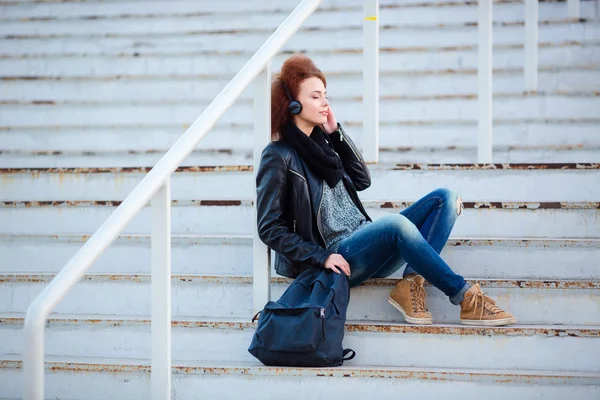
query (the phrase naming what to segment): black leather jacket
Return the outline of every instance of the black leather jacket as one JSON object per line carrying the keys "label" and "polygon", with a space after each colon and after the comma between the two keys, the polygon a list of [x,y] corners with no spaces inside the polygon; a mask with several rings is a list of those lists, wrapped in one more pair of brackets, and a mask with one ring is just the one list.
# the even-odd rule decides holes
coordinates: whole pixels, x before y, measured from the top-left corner
{"label": "black leather jacket", "polygon": [[[288,277],[294,278],[308,267],[317,267],[324,268],[324,263],[333,252],[325,248],[325,241],[322,234],[320,209],[324,185],[323,179],[311,171],[292,146],[281,140],[269,143],[263,150],[256,180],[257,190],[257,223],[259,237],[267,246],[275,251],[275,268],[278,274]],[[338,124],[338,130],[328,136],[330,143],[341,158],[345,172],[343,180],[345,186],[354,202],[367,219],[370,220],[356,192],[368,188],[371,183],[370,173],[361,155],[352,141],[345,133],[342,127]]]}

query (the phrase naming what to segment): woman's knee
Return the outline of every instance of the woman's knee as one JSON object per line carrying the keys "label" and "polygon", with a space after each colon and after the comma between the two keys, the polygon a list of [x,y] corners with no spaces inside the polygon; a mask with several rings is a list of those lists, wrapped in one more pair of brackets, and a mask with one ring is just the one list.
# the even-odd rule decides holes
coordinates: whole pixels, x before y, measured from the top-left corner
{"label": "woman's knee", "polygon": [[421,234],[418,229],[408,218],[401,214],[394,214],[386,217],[386,224],[387,229],[390,234],[391,239],[395,240],[399,239],[403,242],[410,240],[416,237],[421,237]]}
{"label": "woman's knee", "polygon": [[444,188],[440,188],[431,193],[441,198],[444,204],[453,209],[457,216],[460,216],[464,207],[461,196],[455,191],[450,189]]}

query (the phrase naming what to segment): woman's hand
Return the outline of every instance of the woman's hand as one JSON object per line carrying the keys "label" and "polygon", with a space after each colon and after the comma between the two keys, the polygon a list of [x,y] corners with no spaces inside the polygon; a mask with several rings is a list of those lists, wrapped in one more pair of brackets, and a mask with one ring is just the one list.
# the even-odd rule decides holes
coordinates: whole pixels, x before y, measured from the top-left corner
{"label": "woman's hand", "polygon": [[327,134],[330,134],[337,130],[338,126],[337,125],[337,121],[331,107],[329,107],[327,118],[327,122],[322,126]]}
{"label": "woman's hand", "polygon": [[339,254],[331,254],[327,259],[325,263],[325,268],[330,269],[335,272],[339,274],[341,269],[349,277],[351,273],[350,266],[346,260]]}

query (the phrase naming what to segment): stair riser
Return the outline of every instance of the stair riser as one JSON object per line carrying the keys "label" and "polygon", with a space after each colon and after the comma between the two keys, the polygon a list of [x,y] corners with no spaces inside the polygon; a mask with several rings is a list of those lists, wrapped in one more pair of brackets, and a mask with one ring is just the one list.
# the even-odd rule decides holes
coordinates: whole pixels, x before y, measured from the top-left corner
{"label": "stair riser", "polygon": [[[346,332],[343,344],[345,348],[351,348],[357,352],[357,357],[346,365],[351,366],[372,365],[435,368],[460,368],[485,369],[493,365],[495,369],[537,369],[571,371],[597,371],[600,347],[596,346],[597,338],[526,336],[502,336],[483,337],[476,335],[440,335],[434,334]],[[59,326],[46,329],[46,356],[71,357],[102,357],[114,359],[149,359],[151,352],[150,326],[106,327],[101,328],[87,325]],[[243,329],[173,328],[172,333],[172,359],[178,362],[193,361],[222,362],[251,362],[257,360],[247,352],[255,329]],[[24,354],[21,328],[13,326],[0,329],[0,354]],[[505,348],[510,348],[508,355]]]}
{"label": "stair riser", "polygon": [[[3,126],[20,127],[73,126],[99,126],[133,124],[188,124],[194,121],[209,104],[203,103],[192,105],[185,103],[174,105],[126,105],[109,103],[102,105],[7,105],[0,108],[0,118]],[[517,122],[528,120],[556,119],[597,120],[600,107],[600,97],[570,97],[548,96],[542,97],[508,98],[496,98],[493,103],[495,119]],[[430,122],[439,122],[446,121],[459,122],[476,121],[476,115],[473,111],[478,103],[475,99],[442,100],[385,100],[380,102],[381,123],[394,123],[411,121]],[[338,120],[347,123],[362,122],[362,101],[340,101],[333,104]],[[222,124],[239,123],[252,124],[253,103],[234,104],[221,119]],[[112,116],[109,123],[106,118],[107,114]]]}
{"label": "stair riser", "polygon": [[[370,398],[375,392],[378,396],[393,398],[400,394],[404,397],[434,398],[443,392],[446,399],[483,398],[490,400],[504,400],[508,398],[542,398],[550,400],[579,399],[590,399],[600,397],[600,385],[578,384],[577,380],[561,379],[540,385],[533,379],[520,379],[516,384],[501,375],[496,375],[491,378],[480,378],[458,373],[446,378],[428,377],[423,380],[417,373],[413,379],[409,373],[406,379],[370,379],[367,374],[364,378],[297,376],[287,376],[283,369],[276,375],[242,377],[242,372],[234,375],[172,375],[173,398],[179,400],[198,399],[198,393],[207,398],[238,398],[262,400],[269,399],[310,399],[325,400],[339,397],[351,399]],[[46,398],[78,398],[82,396],[89,400],[122,399],[136,399],[145,394],[149,397],[151,392],[150,373],[77,372],[59,370],[46,374]],[[23,392],[23,377],[20,369],[0,370],[0,386],[6,389],[6,398],[19,398]]]}
{"label": "stair riser", "polygon": [[[515,315],[520,324],[547,324],[600,325],[600,289],[547,289],[495,288],[483,288],[487,295],[497,300],[499,305]],[[146,316],[150,314],[150,284],[129,281],[113,282],[84,282],[79,283],[56,308],[56,312],[66,314],[97,314]],[[179,283],[172,285],[172,312],[174,317],[185,316],[212,318],[251,318],[253,314],[252,305],[252,286],[248,284]],[[363,286],[352,290],[348,319],[355,320],[403,322],[403,316],[386,301],[392,286]],[[0,312],[25,312],[30,302],[48,283],[33,283],[3,282],[0,286]],[[451,304],[446,296],[433,287],[427,287],[428,297],[427,303],[436,323],[458,323],[460,308]],[[278,299],[287,285],[275,284],[271,286],[273,299]]]}
{"label": "stair riser", "polygon": [[[469,170],[396,170],[375,166],[369,166],[373,185],[358,194],[363,201],[415,201],[434,190],[443,187],[459,192],[464,201],[518,202],[596,202],[600,197],[600,185],[595,184],[600,178],[599,170],[531,170],[521,169]],[[81,173],[77,171],[51,172],[24,171],[19,173],[5,173],[0,175],[2,182],[0,201],[62,201],[74,199],[81,201],[122,201],[134,188],[146,174],[142,171],[123,172]],[[253,173],[236,167],[237,171],[218,171],[194,172],[190,170],[175,173],[171,179],[172,198],[179,201],[192,200],[230,200],[251,199],[255,190]]]}
{"label": "stair riser", "polygon": [[[241,3],[233,1],[223,1],[208,5],[191,1],[180,1],[171,3],[167,11],[162,4],[149,1],[138,3],[121,2],[113,3],[82,3],[61,5],[51,3],[9,7],[4,7],[0,12],[0,18],[14,19],[21,18],[44,17],[75,18],[83,16],[100,15],[104,17],[126,15],[177,15],[193,13],[226,13],[228,21],[231,17],[230,13],[237,14],[244,13],[248,21],[257,12],[261,21],[265,19],[264,13],[281,12],[280,21],[292,11],[296,4],[283,1],[267,2],[254,0]],[[393,0],[380,1],[382,8],[380,14],[382,19],[389,18],[394,22],[399,22],[397,18],[404,23],[414,24],[414,20],[430,24],[477,22],[477,6],[472,6],[393,8],[386,8],[387,5],[398,6],[397,1]],[[494,5],[494,21],[507,21],[522,20],[523,4],[499,3]],[[542,2],[539,7],[539,19],[564,19],[568,16],[565,4]],[[322,2],[318,9],[337,8],[346,9],[350,7],[358,10],[353,12],[354,19],[361,17],[362,2],[358,0],[329,0]],[[597,18],[594,2],[582,1],[580,8],[582,18]],[[404,4],[425,4],[434,2],[420,0],[402,3]],[[312,16],[315,22],[319,22],[321,11]],[[202,20],[211,19],[212,14]],[[176,26],[180,25],[179,21],[175,21]],[[134,23],[143,21],[130,20]],[[194,30],[199,30],[196,25]]]}
{"label": "stair riser", "polygon": [[[600,279],[600,270],[597,262],[600,257],[600,249],[597,245],[577,244],[567,244],[555,245],[549,242],[539,246],[534,243],[518,245],[494,242],[475,246],[463,245],[457,246],[450,244],[443,251],[442,257],[458,273],[468,278],[484,277],[492,279],[545,279],[549,280],[572,279],[577,280]],[[179,274],[252,276],[252,249],[250,240],[222,240],[221,244],[174,238],[172,245],[172,274]],[[27,272],[57,273],[82,246],[85,239],[64,240],[30,237],[0,240],[0,273]],[[147,239],[122,239],[113,244],[95,263],[89,272],[125,274],[134,273],[150,273],[150,245]],[[401,277],[401,270],[392,276]],[[278,276],[272,270],[272,276]]]}
{"label": "stair riser", "polygon": [[[0,35],[57,35],[100,35],[118,32],[122,34],[168,34],[229,29],[242,30],[275,29],[292,10],[286,2],[280,2],[274,10],[269,10],[270,5],[264,3],[249,5],[236,3],[234,8],[214,10],[219,13],[247,11],[252,13],[229,15],[225,14],[194,17],[163,17],[149,26],[144,19],[126,19],[58,21],[34,21],[25,23],[14,21],[3,21],[0,31]],[[476,6],[457,6],[436,9],[430,7],[408,8],[383,8],[380,12],[380,22],[381,26],[392,25],[415,25],[415,21],[422,25],[459,24],[471,23],[477,21]],[[339,11],[320,11],[336,5],[331,1],[324,1],[321,7],[303,23],[303,28],[346,28],[350,25],[360,27],[362,16],[362,4],[358,1],[336,3],[345,8]],[[140,13],[142,9],[125,5],[115,4],[105,5],[101,3],[94,5],[78,5],[79,9],[47,7],[48,14],[40,14],[45,17],[52,15],[61,18],[97,13],[103,16]],[[522,20],[523,6],[519,4],[494,4],[494,20],[500,22]],[[148,2],[142,8],[145,14],[161,15],[180,12],[209,12],[208,7],[187,2],[185,8],[178,10],[177,6],[168,10]],[[539,7],[539,20],[564,20],[567,16],[566,6],[542,2]],[[25,13],[30,18],[31,12],[42,13],[41,9],[20,10],[5,8],[4,18],[21,17]],[[592,19],[596,17],[593,2],[582,2],[580,8],[581,18]],[[380,2],[382,8],[387,4],[398,5],[396,1]],[[350,6],[355,10],[347,10]]]}
{"label": "stair riser", "polygon": [[[196,47],[205,48],[202,43],[187,43],[176,46],[167,42],[164,49],[158,43],[146,51],[151,55],[144,56],[144,49],[133,48],[127,53],[142,52],[142,57],[127,56],[115,58],[114,53],[120,54],[128,49],[122,49],[123,44],[118,44],[118,52],[113,51],[113,55],[100,55],[93,57],[56,57],[40,59],[23,58],[16,54],[11,58],[0,59],[0,65],[3,75],[20,77],[28,76],[95,77],[112,77],[121,75],[139,77],[147,76],[164,77],[175,75],[191,76],[206,75],[210,77],[231,77],[244,66],[251,56],[246,54],[238,56],[198,55],[189,55],[190,49]],[[474,49],[442,52],[431,51],[380,53],[381,74],[413,71],[421,71],[472,70],[477,68],[477,53]],[[541,68],[588,67],[600,64],[598,46],[572,47],[542,47],[539,52],[539,64]],[[311,57],[326,75],[345,74],[360,74],[361,70],[362,54],[340,54],[333,57],[329,55],[315,54]],[[523,69],[523,49],[497,49],[494,55],[493,67],[499,69]],[[9,46],[15,46],[19,49],[43,49],[45,55],[52,46],[41,40],[8,41],[8,53],[12,53]],[[273,62],[273,71],[279,71],[283,62],[290,54],[276,58]],[[600,23],[597,32],[588,40],[596,42],[600,40]],[[582,41],[568,34],[559,41]],[[326,52],[333,50],[328,47],[313,49]],[[74,47],[69,53],[86,53]],[[302,44],[318,38],[302,38]],[[242,41],[237,36],[232,43],[238,44]],[[397,38],[398,34],[394,33],[389,41]],[[261,35],[257,41],[263,41],[267,39]],[[476,31],[467,33],[476,38]],[[458,40],[456,45],[466,45],[462,41]],[[64,48],[64,39],[58,42]],[[394,42],[394,48],[402,45]],[[335,90],[331,90],[332,95],[336,94]],[[381,40],[385,42],[385,33]],[[152,56],[157,52],[161,56]],[[429,38],[435,35],[423,36]]]}
{"label": "stair riser", "polygon": [[[517,238],[536,237],[561,238],[566,237],[581,238],[600,237],[599,210],[593,209],[580,209],[568,210],[552,209],[530,210],[465,209],[453,229],[451,237],[510,237]],[[116,207],[98,206],[80,207],[24,207],[14,208],[0,207],[0,234],[59,234],[74,233],[81,234],[94,233],[108,218]],[[251,206],[172,206],[172,234],[252,234],[256,224]],[[125,230],[125,234],[143,234],[151,232],[150,208],[146,207],[138,216],[134,218]],[[369,208],[367,211],[374,221],[384,216],[397,214],[401,209]]]}
{"label": "stair riser", "polygon": [[[212,101],[229,81],[221,79],[202,80],[192,79],[169,79],[131,80],[120,79],[97,81],[29,81],[18,80],[1,82],[0,100],[18,100],[24,102],[43,99],[53,99],[57,101],[113,101],[117,98],[121,101],[140,101],[139,93],[144,93],[144,101]],[[472,95],[477,93],[477,81],[473,74],[442,75],[424,75],[416,79],[412,76],[392,76],[384,74],[380,76],[379,92],[381,96],[421,96]],[[600,90],[600,71],[590,70],[540,71],[538,77],[538,91],[543,92],[587,92]],[[333,101],[340,98],[362,96],[362,87],[354,77],[332,75],[326,80],[330,93],[328,97]],[[522,70],[509,74],[494,74],[494,94],[505,93],[521,93],[524,89],[524,80]],[[246,100],[252,99],[253,87],[251,85],[239,98]],[[147,140],[152,128],[148,128],[143,132]],[[57,132],[52,130],[52,140],[56,139]],[[98,141],[97,146],[105,146],[104,141]],[[495,126],[495,134],[502,127]],[[404,129],[420,128],[408,126]],[[382,135],[385,128],[380,127]],[[126,133],[131,136],[131,130]],[[544,124],[545,129],[550,128]]]}

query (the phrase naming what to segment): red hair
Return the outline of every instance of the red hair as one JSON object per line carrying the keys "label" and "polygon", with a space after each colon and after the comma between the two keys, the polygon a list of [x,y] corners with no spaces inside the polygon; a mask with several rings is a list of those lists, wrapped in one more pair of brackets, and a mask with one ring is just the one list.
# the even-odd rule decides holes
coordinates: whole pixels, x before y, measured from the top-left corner
{"label": "red hair", "polygon": [[283,87],[284,82],[292,97],[296,100],[301,82],[310,77],[316,77],[320,79],[326,88],[326,79],[323,73],[318,69],[310,58],[301,54],[294,54],[285,61],[281,69],[280,73],[275,75],[272,83],[271,96],[271,137],[273,141],[279,139],[279,134],[285,123],[292,120],[292,116],[288,109],[290,101]]}

